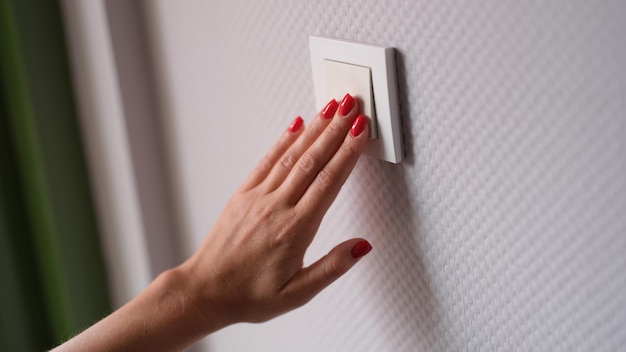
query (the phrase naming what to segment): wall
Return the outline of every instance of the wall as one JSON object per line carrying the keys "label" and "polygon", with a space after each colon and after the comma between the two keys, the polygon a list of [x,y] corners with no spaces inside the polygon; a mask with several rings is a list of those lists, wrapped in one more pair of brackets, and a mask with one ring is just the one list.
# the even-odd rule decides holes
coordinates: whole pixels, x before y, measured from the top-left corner
{"label": "wall", "polygon": [[146,2],[165,133],[180,217],[182,249],[188,256],[207,234],[226,200],[295,115],[313,117],[315,110],[308,47],[309,34],[326,35],[396,47],[406,159],[398,166],[363,157],[324,222],[307,256],[309,263],[346,237],[363,236],[372,242],[375,250],[348,274],[305,307],[262,325],[239,324],[209,337],[211,351],[288,351],[573,350],[615,350],[626,344],[626,275],[626,138],[626,20],[626,3],[618,1],[480,1],[474,2],[384,1],[176,1]]}
{"label": "wall", "polygon": [[135,166],[132,158],[130,137],[118,77],[118,68],[115,62],[105,1],[63,0],[61,3],[78,108],[82,134],[98,216],[102,243],[111,294],[114,307],[119,307],[140,293],[155,275],[151,270],[146,234],[136,177]]}

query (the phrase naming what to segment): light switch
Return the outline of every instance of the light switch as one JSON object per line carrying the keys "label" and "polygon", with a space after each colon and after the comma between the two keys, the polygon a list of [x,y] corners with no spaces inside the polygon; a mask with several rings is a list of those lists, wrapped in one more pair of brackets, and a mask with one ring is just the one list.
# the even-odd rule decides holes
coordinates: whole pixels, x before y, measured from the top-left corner
{"label": "light switch", "polygon": [[349,93],[358,100],[361,108],[360,113],[370,118],[370,139],[377,139],[377,130],[376,115],[373,103],[374,103],[372,90],[371,71],[369,67],[367,67],[339,62],[331,60],[324,60],[326,72],[326,101],[333,99],[340,101],[346,93]]}
{"label": "light switch", "polygon": [[333,38],[311,36],[309,39],[313,77],[317,108],[320,109],[332,98],[339,100],[348,92],[360,99],[362,113],[370,118],[370,139],[365,150],[365,154],[393,163],[399,163],[403,158],[402,135],[400,125],[400,120],[395,62],[395,53],[394,48]]}

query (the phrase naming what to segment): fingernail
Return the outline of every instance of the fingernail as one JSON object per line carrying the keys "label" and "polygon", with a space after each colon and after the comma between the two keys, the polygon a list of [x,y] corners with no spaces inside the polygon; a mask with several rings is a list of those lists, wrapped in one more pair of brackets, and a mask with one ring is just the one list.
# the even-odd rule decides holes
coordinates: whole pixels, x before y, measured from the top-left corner
{"label": "fingernail", "polygon": [[371,251],[372,247],[370,243],[365,240],[363,240],[359,242],[352,248],[351,252],[351,256],[355,259],[358,259],[364,256]]}
{"label": "fingernail", "polygon": [[291,124],[289,127],[289,131],[293,133],[299,130],[300,128],[303,124],[303,120],[299,115]]}
{"label": "fingernail", "polygon": [[346,94],[342,100],[340,105],[339,110],[340,115],[345,116],[350,112],[354,105],[355,101],[353,97],[349,94]]}
{"label": "fingernail", "polygon": [[358,116],[355,120],[351,128],[350,132],[353,137],[356,137],[360,135],[363,131],[364,130],[367,123],[367,118],[363,115],[358,115]]}
{"label": "fingernail", "polygon": [[321,115],[323,119],[329,119],[333,117],[339,105],[335,99],[332,99],[324,108]]}

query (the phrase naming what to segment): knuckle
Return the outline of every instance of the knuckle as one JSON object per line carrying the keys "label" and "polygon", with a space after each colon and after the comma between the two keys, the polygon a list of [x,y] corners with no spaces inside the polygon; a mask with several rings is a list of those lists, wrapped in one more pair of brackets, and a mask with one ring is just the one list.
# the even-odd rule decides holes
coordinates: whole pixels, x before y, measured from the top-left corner
{"label": "knuckle", "polygon": [[270,242],[269,244],[270,248],[276,248],[288,246],[292,245],[295,237],[297,237],[298,230],[293,219],[288,217],[285,217],[275,222],[274,235],[269,237]]}
{"label": "knuckle", "polygon": [[319,162],[316,157],[315,157],[310,153],[304,153],[300,159],[297,164],[298,169],[303,173],[309,173],[311,172],[318,167],[319,163]]}
{"label": "knuckle", "polygon": [[324,280],[327,282],[331,282],[335,280],[341,276],[345,271],[342,265],[341,266],[339,262],[332,260],[334,261],[330,261],[325,265],[324,270]]}
{"label": "knuckle", "polygon": [[256,169],[258,172],[263,173],[268,171],[271,170],[272,166],[272,164],[269,157],[268,156],[264,156],[258,164],[257,163]]}
{"label": "knuckle", "polygon": [[314,228],[319,225],[315,223],[316,217],[315,212],[310,209],[306,204],[302,203],[294,208],[293,219],[297,219],[299,225],[303,228]]}
{"label": "knuckle", "polygon": [[282,157],[280,161],[280,165],[284,167],[286,169],[291,169],[295,164],[297,160],[296,156],[292,153],[288,153]]}
{"label": "knuckle", "polygon": [[319,188],[324,189],[328,189],[333,187],[338,181],[338,177],[337,173],[333,170],[328,168],[325,168],[319,172],[315,180],[315,182]]}
{"label": "knuckle", "polygon": [[275,215],[274,211],[268,207],[265,207],[260,210],[258,210],[257,209],[255,218],[260,221],[264,223],[269,223],[267,222],[273,221],[273,219]]}
{"label": "knuckle", "polygon": [[294,236],[294,233],[289,231],[279,231],[276,235],[270,238],[269,245],[270,248],[276,248],[287,247],[291,243]]}

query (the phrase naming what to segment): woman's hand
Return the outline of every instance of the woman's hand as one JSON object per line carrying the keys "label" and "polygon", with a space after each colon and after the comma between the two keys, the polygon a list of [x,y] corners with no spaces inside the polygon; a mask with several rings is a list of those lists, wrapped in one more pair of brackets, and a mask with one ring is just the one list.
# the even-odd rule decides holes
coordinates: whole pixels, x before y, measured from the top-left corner
{"label": "woman's hand", "polygon": [[310,266],[303,269],[303,260],[305,252],[313,239],[324,215],[336,197],[365,147],[368,137],[368,119],[358,113],[358,105],[353,97],[347,94],[339,105],[334,99],[315,117],[306,129],[300,116],[295,120],[232,198],[200,249],[180,268],[192,274],[197,286],[196,306],[206,317],[219,318],[222,325],[243,321],[256,322],[263,321],[302,305],[351,268],[372,247],[366,240],[352,239],[339,244],[325,256]]}
{"label": "woman's hand", "polygon": [[368,123],[364,116],[358,116],[358,103],[347,94],[339,105],[334,99],[318,114],[306,129],[301,118],[297,118],[230,201],[200,249],[185,263],[158,276],[141,294],[124,306],[59,347],[54,351],[114,351],[179,350],[185,348],[206,335],[233,323],[246,321],[255,322],[263,321],[302,305],[351,268],[356,261],[371,250],[370,243],[361,239],[352,239],[339,244],[325,256],[310,266],[303,268],[304,254],[315,235],[325,213],[331,205],[365,147],[368,137]]}

